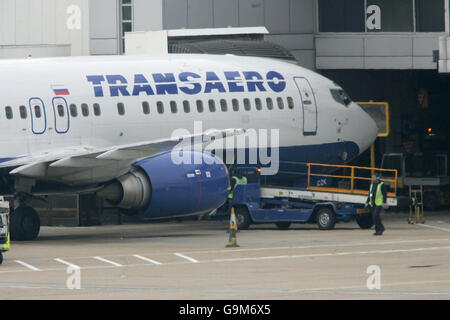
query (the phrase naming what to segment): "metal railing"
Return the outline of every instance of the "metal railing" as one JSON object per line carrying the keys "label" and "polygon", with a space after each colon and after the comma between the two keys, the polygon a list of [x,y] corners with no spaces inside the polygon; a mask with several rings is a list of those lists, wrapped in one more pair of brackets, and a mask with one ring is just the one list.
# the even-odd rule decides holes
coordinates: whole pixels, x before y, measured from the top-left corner
{"label": "metal railing", "polygon": [[[310,190],[324,191],[359,194],[368,194],[369,190],[368,188],[358,188],[358,182],[363,181],[370,182],[372,173],[389,173],[395,177],[393,179],[385,178],[379,179],[384,182],[388,182],[390,187],[393,191],[386,193],[390,197],[396,197],[398,180],[398,171],[395,169],[384,169],[369,167],[362,167],[346,165],[335,165],[312,163],[307,163],[307,188]],[[311,177],[320,177],[324,178],[341,179],[337,181],[349,182],[347,187],[311,186]],[[349,174],[328,173],[341,170],[342,171],[349,171]],[[367,172],[366,175],[355,175],[356,171],[360,171]],[[312,168],[319,168],[323,172],[316,173]]]}

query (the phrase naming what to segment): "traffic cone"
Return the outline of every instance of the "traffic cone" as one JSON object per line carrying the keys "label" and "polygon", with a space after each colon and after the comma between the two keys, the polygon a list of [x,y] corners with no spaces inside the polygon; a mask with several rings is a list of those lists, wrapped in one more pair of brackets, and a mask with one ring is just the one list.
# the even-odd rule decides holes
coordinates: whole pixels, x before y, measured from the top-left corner
{"label": "traffic cone", "polygon": [[237,231],[237,225],[236,218],[234,210],[234,207],[231,208],[230,223],[229,232],[230,236],[229,237],[229,241],[226,247],[239,247],[239,245],[237,243],[236,235]]}

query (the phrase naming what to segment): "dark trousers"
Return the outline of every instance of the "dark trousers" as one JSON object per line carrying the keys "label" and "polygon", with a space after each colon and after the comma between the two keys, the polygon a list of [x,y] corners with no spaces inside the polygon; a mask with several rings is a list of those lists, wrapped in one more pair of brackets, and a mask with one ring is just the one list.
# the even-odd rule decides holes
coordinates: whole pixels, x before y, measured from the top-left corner
{"label": "dark trousers", "polygon": [[385,229],[382,223],[381,218],[382,206],[373,206],[375,207],[371,207],[373,222],[375,227],[375,231],[378,232],[383,232]]}

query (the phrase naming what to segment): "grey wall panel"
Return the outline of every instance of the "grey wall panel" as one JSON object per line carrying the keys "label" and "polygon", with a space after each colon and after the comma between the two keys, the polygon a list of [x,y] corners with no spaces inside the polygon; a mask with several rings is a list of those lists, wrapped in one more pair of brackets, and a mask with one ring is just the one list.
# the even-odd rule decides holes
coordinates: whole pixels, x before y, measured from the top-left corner
{"label": "grey wall panel", "polygon": [[432,51],[435,50],[439,50],[439,42],[437,38],[438,37],[415,37],[417,38],[413,38],[413,55],[416,56],[432,56]]}
{"label": "grey wall panel", "polygon": [[54,18],[56,14],[56,7],[55,2],[58,0],[47,0],[42,3],[43,7],[42,8],[42,18],[43,22],[42,33],[42,43],[47,44],[51,44],[56,43],[56,22]]}
{"label": "grey wall panel", "polygon": [[397,69],[404,70],[413,68],[412,56],[407,56],[405,57],[365,57],[364,62],[364,69]]}
{"label": "grey wall panel", "polygon": [[90,43],[90,47],[91,55],[117,55],[119,51],[118,45],[118,41],[115,39],[91,39]]}
{"label": "grey wall panel", "polygon": [[254,26],[261,26],[265,25],[264,16],[264,0],[239,0],[239,24],[241,27]]}
{"label": "grey wall panel", "polygon": [[399,57],[412,56],[412,37],[365,37],[365,56],[386,57]]}
{"label": "grey wall panel", "polygon": [[71,56],[71,49],[70,45],[43,45],[29,46],[23,45],[25,46],[16,46],[0,47],[0,59],[6,59],[25,58],[31,55],[35,58],[48,57]]}
{"label": "grey wall panel", "polygon": [[427,56],[429,57],[418,57],[414,56],[413,59],[413,68],[416,69],[436,69],[436,64],[437,63],[433,62],[433,57]]}
{"label": "grey wall panel", "polygon": [[293,54],[297,61],[300,66],[313,70],[315,69],[315,51],[313,50],[292,50],[291,53]]}
{"label": "grey wall panel", "polygon": [[290,32],[295,33],[314,33],[315,27],[316,16],[315,11],[315,5],[314,0],[290,0]]}
{"label": "grey wall panel", "polygon": [[29,38],[29,44],[39,44],[43,43],[43,37],[44,30],[43,26],[48,22],[45,20],[43,20],[43,3],[46,1],[40,0],[34,0],[30,3]]}
{"label": "grey wall panel", "polygon": [[213,19],[213,4],[212,0],[188,0],[188,4],[187,11],[188,13],[187,18],[188,28],[211,28],[214,26]]}
{"label": "grey wall panel", "polygon": [[289,11],[290,9],[290,0],[265,0],[264,4],[265,6],[265,25],[270,33],[289,33],[290,27]]}
{"label": "grey wall panel", "polygon": [[[63,45],[71,47],[71,55],[80,55],[89,54],[89,0],[0,0],[0,45],[23,46],[27,48],[36,48],[42,45]],[[33,50],[39,54],[57,52],[50,50]],[[12,50],[11,52],[21,52]]]}
{"label": "grey wall panel", "polygon": [[319,69],[364,69],[364,57],[316,57],[316,68]]}
{"label": "grey wall panel", "polygon": [[227,26],[235,27],[239,27],[239,0],[213,0],[213,7],[214,27],[229,27]]}
{"label": "grey wall panel", "polygon": [[29,43],[29,31],[30,15],[29,4],[27,0],[15,0],[15,12],[20,14],[16,14],[15,19],[15,45],[24,45]]}
{"label": "grey wall panel", "polygon": [[330,56],[343,57],[360,56],[364,56],[364,39],[361,35],[360,37],[328,37],[316,38],[316,50],[317,56]]}
{"label": "grey wall panel", "polygon": [[0,0],[0,44],[9,45],[15,44],[15,8],[16,8],[14,0]]}
{"label": "grey wall panel", "polygon": [[314,34],[281,34],[279,35],[266,35],[265,38],[268,41],[282,46],[290,50],[314,50]]}
{"label": "grey wall panel", "polygon": [[56,19],[55,20],[56,30],[55,36],[56,34],[56,43],[69,43],[71,42],[70,35],[66,26],[66,24],[68,16],[66,13],[66,11],[68,7],[74,1],[68,0],[59,0],[55,2],[56,12],[56,16],[52,18]]}
{"label": "grey wall panel", "polygon": [[188,23],[187,20],[187,0],[164,0],[164,5],[163,10],[164,18],[163,23],[164,29],[172,29],[187,28]]}
{"label": "grey wall panel", "polygon": [[134,8],[133,12],[134,18],[134,31],[155,31],[163,29],[163,0],[134,0],[133,2]]}
{"label": "grey wall panel", "polygon": [[117,2],[110,0],[95,0],[90,2],[90,30],[91,38],[118,38],[118,26],[119,28],[118,14],[117,10],[118,10]]}

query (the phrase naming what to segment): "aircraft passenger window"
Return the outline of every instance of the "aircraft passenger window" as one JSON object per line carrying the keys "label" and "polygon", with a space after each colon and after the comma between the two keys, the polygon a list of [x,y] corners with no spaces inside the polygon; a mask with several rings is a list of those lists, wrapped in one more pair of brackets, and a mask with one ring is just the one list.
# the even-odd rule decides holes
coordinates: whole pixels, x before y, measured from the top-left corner
{"label": "aircraft passenger window", "polygon": [[215,112],[216,110],[215,101],[211,99],[208,102],[210,112]]}
{"label": "aircraft passenger window", "polygon": [[64,110],[64,106],[62,105],[58,105],[57,108],[57,110],[59,117],[64,117],[65,113]]}
{"label": "aircraft passenger window", "polygon": [[39,105],[35,105],[34,108],[35,117],[37,118],[41,118],[41,109]]}
{"label": "aircraft passenger window", "polygon": [[89,116],[89,109],[87,104],[82,104],[81,107],[82,115],[85,117]]}
{"label": "aircraft passenger window", "polygon": [[273,102],[271,98],[267,98],[266,101],[268,110],[272,110],[273,108]]}
{"label": "aircraft passenger window", "polygon": [[351,100],[344,90],[340,89],[330,89],[331,94],[334,100],[343,105],[347,107],[351,102]]}
{"label": "aircraft passenger window", "polygon": [[146,114],[150,114],[150,107],[148,102],[147,101],[143,101],[145,102],[142,102],[143,113]]}
{"label": "aircraft passenger window", "polygon": [[284,109],[284,102],[282,98],[280,97],[277,98],[277,103],[280,110]]}
{"label": "aircraft passenger window", "polygon": [[255,100],[255,106],[258,111],[261,110],[262,110],[262,104],[261,99],[257,98]]}
{"label": "aircraft passenger window", "polygon": [[251,107],[250,100],[246,98],[244,100],[244,108],[246,111],[250,111]]}
{"label": "aircraft passenger window", "polygon": [[10,106],[6,106],[8,107],[5,107],[5,112],[7,120],[8,119],[12,119],[13,117],[13,112],[11,107]]}
{"label": "aircraft passenger window", "polygon": [[292,97],[287,97],[288,107],[290,109],[294,109],[294,102]]}
{"label": "aircraft passenger window", "polygon": [[159,114],[163,114],[164,112],[164,107],[163,102],[159,101],[157,103],[157,110]]}
{"label": "aircraft passenger window", "polygon": [[177,103],[174,101],[170,101],[170,108],[172,113],[177,113]]}
{"label": "aircraft passenger window", "polygon": [[100,106],[98,103],[95,103],[93,106],[94,114],[95,116],[99,116],[101,115],[101,111]]}
{"label": "aircraft passenger window", "polygon": [[236,99],[232,99],[232,104],[234,112],[235,111],[239,111],[239,101]]}
{"label": "aircraft passenger window", "polygon": [[20,106],[19,110],[20,112],[20,116],[22,119],[26,119],[27,117],[27,110],[25,106]]}
{"label": "aircraft passenger window", "polygon": [[70,113],[72,117],[77,117],[78,113],[77,110],[77,106],[75,104],[71,104],[70,107]]}
{"label": "aircraft passenger window", "polygon": [[202,100],[198,100],[196,101],[197,109],[198,113],[202,113],[204,110],[203,106],[203,102]]}
{"label": "aircraft passenger window", "polygon": [[185,113],[190,113],[190,105],[189,101],[185,100],[183,102],[183,108]]}
{"label": "aircraft passenger window", "polygon": [[125,107],[123,103],[119,103],[117,104],[118,114],[122,116],[125,114]]}
{"label": "aircraft passenger window", "polygon": [[221,99],[220,102],[221,109],[223,112],[227,112],[227,101],[225,99]]}

